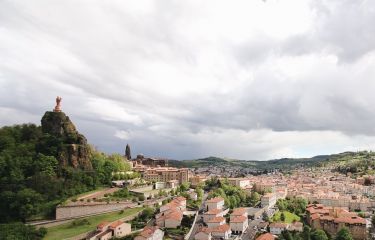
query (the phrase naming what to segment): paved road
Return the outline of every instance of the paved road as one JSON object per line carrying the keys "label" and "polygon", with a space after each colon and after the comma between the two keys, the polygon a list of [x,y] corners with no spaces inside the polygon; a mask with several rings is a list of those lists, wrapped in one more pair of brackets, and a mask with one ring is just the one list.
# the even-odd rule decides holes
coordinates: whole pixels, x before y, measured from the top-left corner
{"label": "paved road", "polygon": [[[202,201],[202,203],[198,212],[198,217],[196,222],[194,226],[192,226],[193,229],[190,236],[189,240],[194,240],[194,237],[197,232],[199,228],[199,227],[203,225],[203,215],[205,203],[206,199],[207,201],[208,194],[206,193],[204,193]],[[199,213],[200,212],[202,213]]]}
{"label": "paved road", "polygon": [[243,235],[241,237],[242,240],[252,240],[254,239],[256,234],[259,231],[253,228],[259,225],[262,220],[260,219],[257,220],[249,220],[249,225],[247,229]]}

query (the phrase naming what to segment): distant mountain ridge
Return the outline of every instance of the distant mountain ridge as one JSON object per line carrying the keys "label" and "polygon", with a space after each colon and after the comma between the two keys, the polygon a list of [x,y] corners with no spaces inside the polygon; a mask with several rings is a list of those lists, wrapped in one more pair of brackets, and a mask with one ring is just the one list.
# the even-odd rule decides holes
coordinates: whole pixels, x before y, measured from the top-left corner
{"label": "distant mountain ridge", "polygon": [[333,162],[346,156],[353,156],[357,154],[356,152],[345,152],[341,153],[328,155],[319,155],[309,158],[288,158],[274,159],[265,161],[249,160],[243,160],[231,159],[216,157],[212,156],[204,158],[188,160],[169,160],[169,166],[178,167],[186,167],[190,168],[205,167],[223,167],[227,166],[248,168],[252,168],[255,170],[266,170],[277,169],[290,170],[299,167],[306,167],[321,166]]}

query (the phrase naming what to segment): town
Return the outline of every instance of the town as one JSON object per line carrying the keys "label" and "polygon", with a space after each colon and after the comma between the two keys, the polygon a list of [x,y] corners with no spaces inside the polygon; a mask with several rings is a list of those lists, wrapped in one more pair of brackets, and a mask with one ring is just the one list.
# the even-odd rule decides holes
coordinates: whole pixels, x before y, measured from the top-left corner
{"label": "town", "polygon": [[[128,144],[122,160],[132,168],[128,172],[112,172],[112,185],[99,191],[71,199],[56,208],[56,222],[71,219],[83,219],[87,216],[109,212],[137,209],[130,217],[110,222],[100,222],[94,230],[75,236],[71,239],[80,239],[101,240],[114,238],[143,240],[158,239],[212,240],[217,239],[259,240],[282,239],[335,239],[342,235],[350,235],[354,240],[372,239],[373,208],[375,210],[375,176],[365,176],[356,178],[332,171],[328,168],[299,168],[285,174],[275,171],[265,174],[255,175],[247,174],[241,177],[228,177],[218,168],[183,168],[169,167],[167,159],[146,157],[140,154],[133,158]],[[228,169],[224,172],[235,173],[239,168]]]}

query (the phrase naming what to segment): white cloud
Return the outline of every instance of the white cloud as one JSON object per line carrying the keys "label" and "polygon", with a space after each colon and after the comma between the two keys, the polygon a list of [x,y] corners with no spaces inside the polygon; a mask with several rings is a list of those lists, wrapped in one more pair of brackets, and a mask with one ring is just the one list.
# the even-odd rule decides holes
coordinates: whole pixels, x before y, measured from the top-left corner
{"label": "white cloud", "polygon": [[123,140],[129,140],[131,136],[129,132],[127,131],[121,130],[119,130],[115,132],[115,137],[116,137]]}

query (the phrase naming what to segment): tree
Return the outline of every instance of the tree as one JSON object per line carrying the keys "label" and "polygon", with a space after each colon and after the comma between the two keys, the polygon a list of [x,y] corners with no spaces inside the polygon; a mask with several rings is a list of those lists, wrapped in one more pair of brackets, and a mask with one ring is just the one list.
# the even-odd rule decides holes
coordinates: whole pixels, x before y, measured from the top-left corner
{"label": "tree", "polygon": [[248,202],[249,202],[251,206],[255,206],[260,200],[260,196],[259,193],[258,193],[254,191],[253,191],[250,196],[248,200]]}
{"label": "tree", "polygon": [[286,240],[293,240],[293,237],[289,231],[285,230],[282,232],[282,238]]}
{"label": "tree", "polygon": [[46,229],[42,227],[38,230],[36,230],[34,226],[26,225],[25,225],[21,223],[10,223],[8,224],[0,224],[0,239],[5,239],[9,240],[14,239],[21,239],[36,240],[40,240],[46,235],[47,231]]}
{"label": "tree", "polygon": [[314,240],[328,240],[328,237],[326,233],[325,232],[325,231],[319,229],[314,231],[311,234],[311,239]]}
{"label": "tree", "polygon": [[276,205],[280,211],[285,211],[287,208],[287,200],[283,199],[278,199]]}
{"label": "tree", "polygon": [[353,240],[352,236],[348,229],[344,227],[345,228],[340,229],[339,232],[338,232],[336,237],[335,240]]}
{"label": "tree", "polygon": [[127,144],[126,146],[125,153],[125,157],[128,159],[126,160],[131,160],[131,152],[129,144]]}
{"label": "tree", "polygon": [[305,225],[303,228],[302,236],[304,240],[311,240],[311,228],[309,226]]}
{"label": "tree", "polygon": [[280,219],[283,223],[285,220],[285,216],[284,212],[281,212]]}
{"label": "tree", "polygon": [[154,209],[149,207],[146,207],[142,212],[140,215],[140,219],[142,219],[142,221],[146,222],[153,217],[154,211]]}

